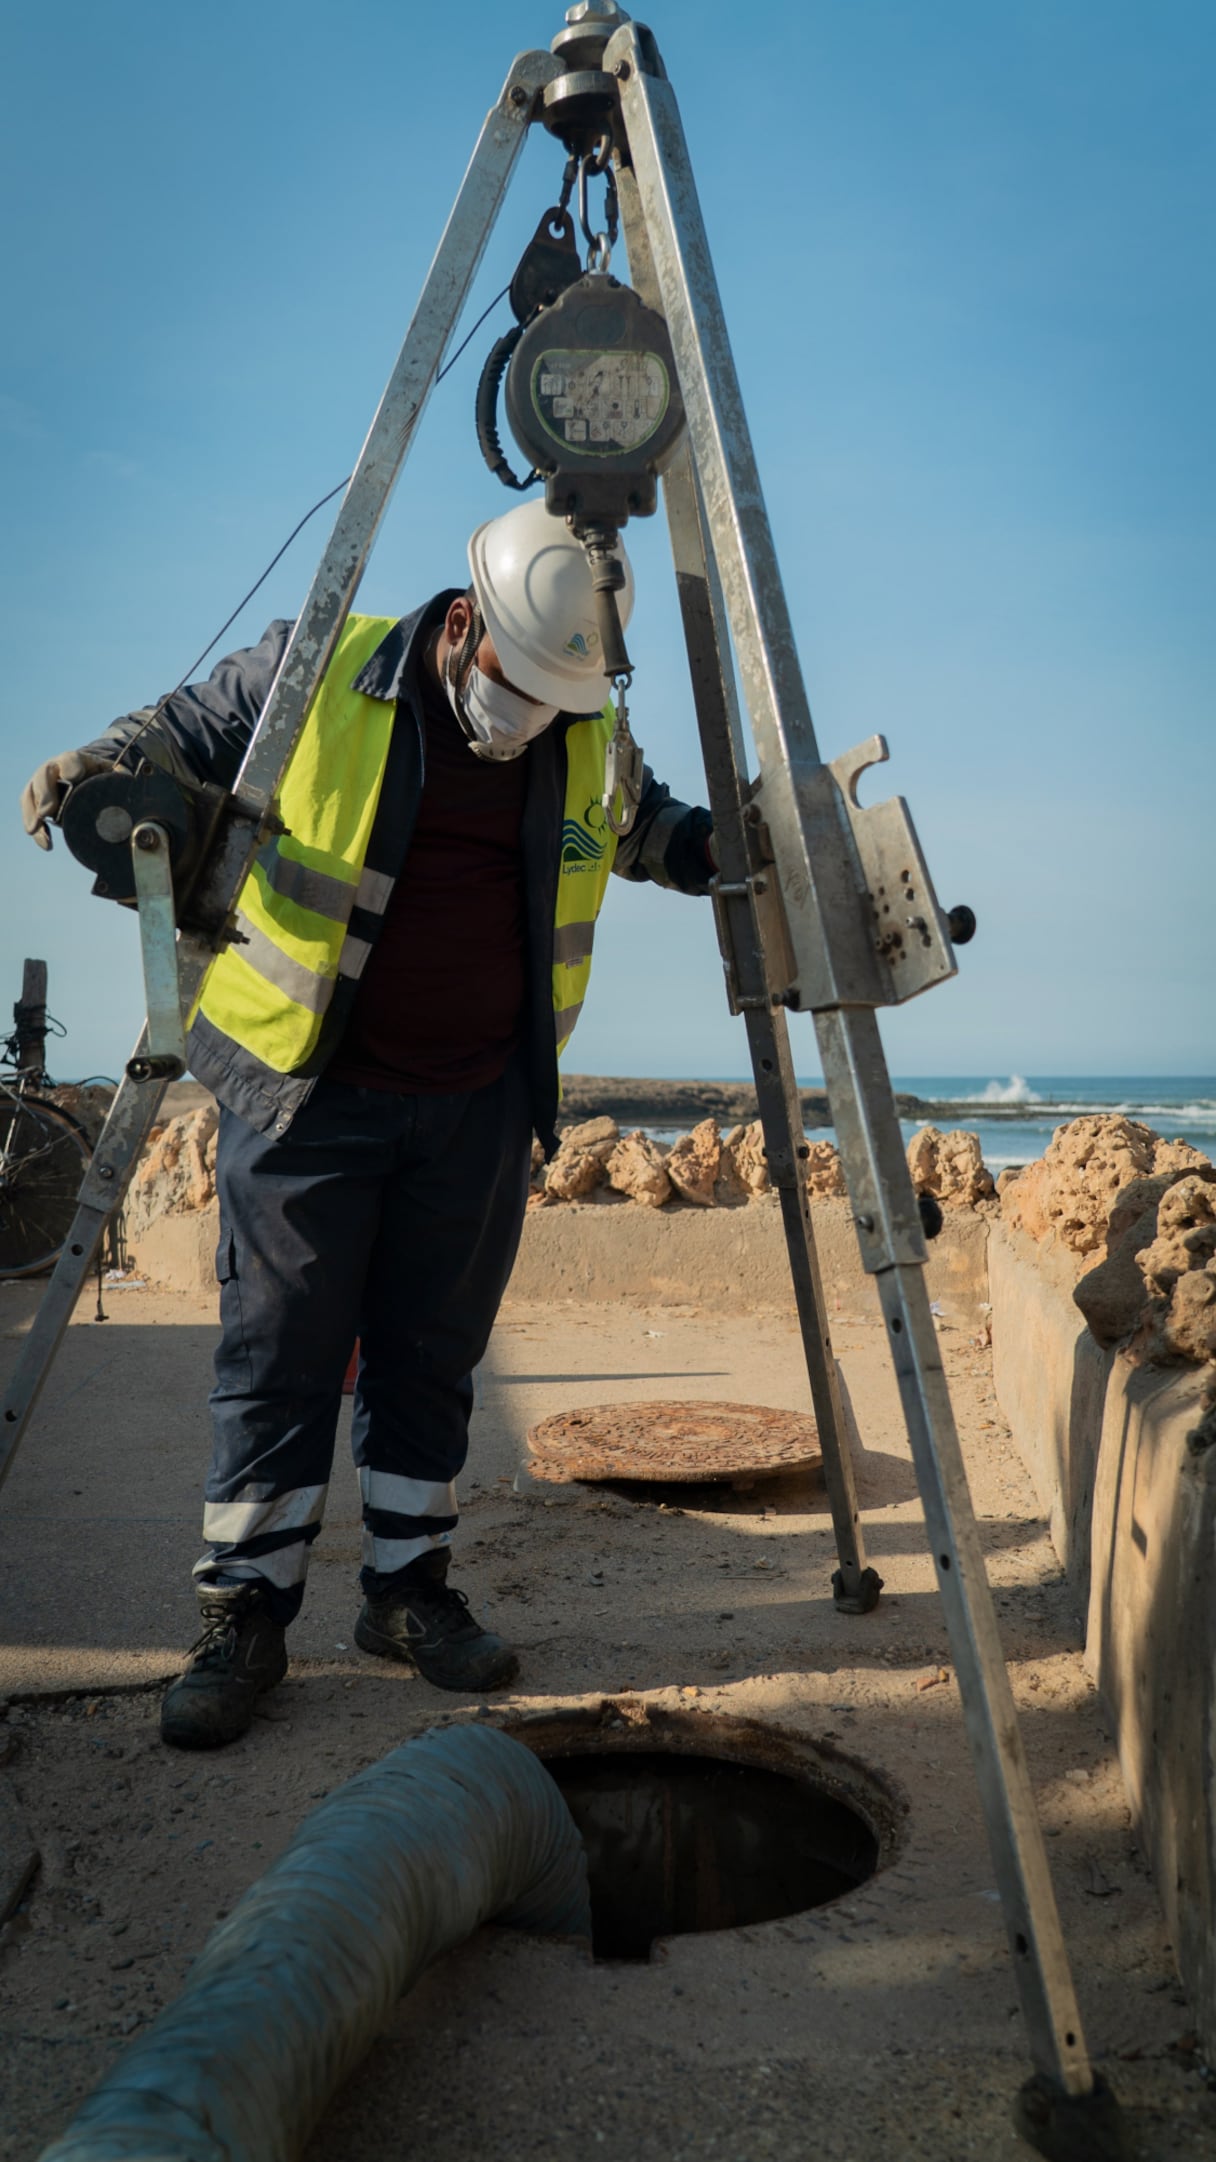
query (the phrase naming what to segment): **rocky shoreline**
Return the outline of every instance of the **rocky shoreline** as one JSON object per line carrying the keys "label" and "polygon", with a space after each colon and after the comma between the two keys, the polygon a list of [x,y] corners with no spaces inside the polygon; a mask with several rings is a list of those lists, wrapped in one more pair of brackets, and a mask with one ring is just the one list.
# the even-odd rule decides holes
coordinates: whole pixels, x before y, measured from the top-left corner
{"label": "rocky shoreline", "polygon": [[[724,1128],[753,1121],[760,1114],[755,1088],[751,1082],[595,1076],[564,1074],[559,1127],[602,1116],[614,1119],[623,1127],[687,1128],[709,1118]],[[977,1116],[976,1102],[922,1099],[907,1092],[896,1092],[895,1103],[900,1119],[965,1125]],[[176,1117],[198,1108],[210,1099],[207,1091],[191,1080],[172,1084],[166,1092],[163,1116]],[[832,1125],[828,1096],[823,1090],[806,1090],[799,1092],[804,1126],[808,1131]],[[1025,1117],[1024,1104],[983,1103],[982,1112],[986,1122]]]}
{"label": "rocky shoreline", "polygon": [[[1216,1406],[1216,1168],[1194,1148],[1117,1114],[1082,1116],[1060,1127],[1039,1161],[994,1179],[983,1161],[978,1137],[965,1129],[943,1131],[926,1119],[908,1143],[907,1157],[915,1191],[933,1197],[942,1209],[1002,1218],[1077,1279],[1075,1299],[1097,1341],[1148,1361],[1195,1361],[1209,1372],[1208,1402]],[[627,1087],[625,1126],[611,1111],[563,1121],[561,1145],[550,1163],[533,1142],[529,1215],[570,1204],[671,1216],[771,1205],[774,1197],[761,1125],[755,1118],[719,1123],[748,1104],[749,1091],[724,1084],[606,1083],[578,1078],[593,1101],[613,1101],[613,1089]],[[135,1255],[164,1218],[202,1218],[214,1212],[218,1110],[213,1098],[193,1084],[178,1084],[166,1093],[166,1122],[155,1125],[126,1197],[126,1227]],[[801,1149],[801,1174],[811,1201],[844,1201],[848,1193],[838,1152],[828,1140],[810,1140]],[[698,1109],[708,1099],[716,1107],[671,1141],[660,1137],[678,1122],[684,1103]],[[627,1122],[640,1118],[644,1099],[659,1135]],[[569,1113],[580,1101],[580,1087],[572,1087],[563,1106]]]}
{"label": "rocky shoreline", "polygon": [[[642,1125],[659,1128],[694,1125],[709,1117],[724,1127],[752,1122],[760,1113],[754,1084],[745,1082],[652,1079],[563,1075],[562,1121],[581,1122],[594,1117],[610,1117],[623,1126]],[[965,1124],[978,1114],[974,1101],[927,1100],[903,1091],[894,1096],[900,1118],[935,1123]],[[804,1127],[810,1131],[833,1123],[826,1091],[804,1090],[799,1093]],[[983,1104],[984,1120],[1025,1117],[1025,1105]]]}

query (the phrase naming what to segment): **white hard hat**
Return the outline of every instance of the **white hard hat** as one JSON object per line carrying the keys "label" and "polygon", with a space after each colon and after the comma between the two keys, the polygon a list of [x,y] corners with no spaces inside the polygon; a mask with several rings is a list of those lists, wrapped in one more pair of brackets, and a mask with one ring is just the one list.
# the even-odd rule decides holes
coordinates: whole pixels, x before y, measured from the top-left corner
{"label": "white hard hat", "polygon": [[[610,690],[604,673],[590,568],[585,549],[566,524],[538,498],[480,526],[473,535],[467,552],[479,607],[507,681],[524,694],[561,711],[584,715],[601,710]],[[624,546],[617,547],[626,580],[616,599],[622,626],[626,627],[633,608],[634,582]]]}

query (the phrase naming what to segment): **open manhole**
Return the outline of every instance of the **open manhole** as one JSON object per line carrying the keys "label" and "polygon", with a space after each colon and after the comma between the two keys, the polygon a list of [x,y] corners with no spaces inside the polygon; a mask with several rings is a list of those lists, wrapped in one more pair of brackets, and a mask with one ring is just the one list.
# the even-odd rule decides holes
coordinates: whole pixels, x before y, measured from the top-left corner
{"label": "open manhole", "polygon": [[662,1400],[581,1408],[547,1417],[528,1431],[529,1471],[540,1480],[639,1481],[662,1483],[728,1482],[744,1489],[763,1477],[821,1468],[822,1458],[816,1422],[811,1416],[760,1405],[679,1400]]}
{"label": "open manhole", "polygon": [[715,1715],[664,1711],[624,1698],[590,1711],[560,1712],[509,1725],[515,1737],[537,1751],[560,1788],[587,1846],[595,1955],[600,1959],[646,1961],[658,1941],[679,1934],[730,1929],[798,1914],[850,1893],[893,1858],[906,1805],[884,1780],[832,1747],[749,1721]]}

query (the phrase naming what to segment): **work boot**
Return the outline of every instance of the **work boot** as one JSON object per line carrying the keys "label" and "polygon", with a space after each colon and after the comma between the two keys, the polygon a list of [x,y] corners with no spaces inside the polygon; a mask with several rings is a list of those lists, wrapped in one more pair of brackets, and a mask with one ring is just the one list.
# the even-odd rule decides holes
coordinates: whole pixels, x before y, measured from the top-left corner
{"label": "work boot", "polygon": [[390,1591],[368,1596],[354,1627],[355,1640],[364,1651],[413,1665],[424,1678],[441,1689],[479,1694],[497,1688],[513,1679],[518,1670],[518,1655],[497,1636],[483,1628],[470,1612],[467,1596],[446,1583],[447,1550],[437,1550],[423,1557]]}
{"label": "work boot", "polygon": [[205,1749],[224,1746],[244,1734],[251,1725],[257,1698],[282,1680],[288,1669],[284,1627],[266,1611],[264,1592],[257,1586],[210,1587],[199,1595],[204,1631],[191,1651],[185,1672],[169,1687],[162,1704],[161,1739],[176,1747]]}

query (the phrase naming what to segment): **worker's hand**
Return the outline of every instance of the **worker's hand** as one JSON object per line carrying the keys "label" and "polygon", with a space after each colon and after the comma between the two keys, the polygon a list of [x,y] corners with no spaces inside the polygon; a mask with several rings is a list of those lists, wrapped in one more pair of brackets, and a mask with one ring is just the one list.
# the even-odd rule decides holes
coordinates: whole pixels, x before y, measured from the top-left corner
{"label": "worker's hand", "polygon": [[52,844],[48,822],[57,821],[69,788],[78,782],[108,770],[112,762],[89,752],[72,749],[49,760],[38,768],[24,789],[21,801],[22,820],[25,830],[42,849],[50,851]]}

